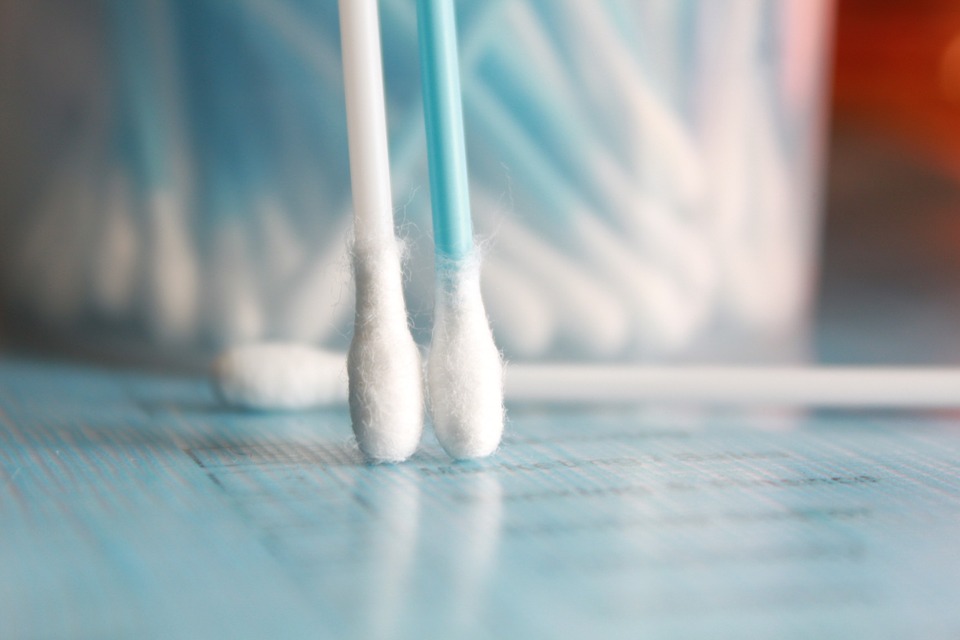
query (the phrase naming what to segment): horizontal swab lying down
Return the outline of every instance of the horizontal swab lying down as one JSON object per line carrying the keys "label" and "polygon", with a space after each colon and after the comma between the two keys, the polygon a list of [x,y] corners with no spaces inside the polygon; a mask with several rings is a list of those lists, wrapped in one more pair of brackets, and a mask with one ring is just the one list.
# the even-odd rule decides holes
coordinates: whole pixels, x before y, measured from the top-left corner
{"label": "horizontal swab lying down", "polygon": [[569,404],[643,402],[676,402],[709,404],[806,405],[821,407],[960,407],[960,369],[909,368],[716,366],[568,365],[517,365],[506,369],[506,397],[515,402],[545,402]]}
{"label": "horizontal swab lying down", "polygon": [[[735,405],[805,405],[821,407],[960,408],[960,368],[900,368],[720,366],[543,365],[515,364],[506,366],[505,395],[507,402],[565,404],[671,402]],[[214,368],[214,384],[226,405],[257,410],[292,410],[347,404],[346,355],[294,344],[262,344],[236,348],[223,355]]]}
{"label": "horizontal swab lying down", "polygon": [[346,404],[347,397],[346,354],[317,349],[297,343],[278,343],[254,344],[232,348],[220,356],[213,366],[213,384],[222,402],[231,407],[254,410],[299,410],[312,407]]}

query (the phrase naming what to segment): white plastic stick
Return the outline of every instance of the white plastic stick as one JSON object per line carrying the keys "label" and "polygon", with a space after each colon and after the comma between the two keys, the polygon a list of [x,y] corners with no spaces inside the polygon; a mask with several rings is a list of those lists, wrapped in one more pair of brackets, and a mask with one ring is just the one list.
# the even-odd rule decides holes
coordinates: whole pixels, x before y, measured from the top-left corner
{"label": "white plastic stick", "polygon": [[[505,397],[511,403],[548,403],[554,405],[652,403],[656,402],[719,405],[781,405],[823,407],[960,408],[960,368],[884,367],[663,366],[572,364],[511,364],[506,367]],[[236,348],[224,354],[216,365],[214,384],[229,405],[258,410],[285,410],[342,405],[348,395],[339,374],[343,369],[345,355],[316,349],[306,345],[273,345],[267,343]],[[276,384],[295,375],[298,379],[314,381],[305,387],[316,393],[304,392],[304,385]]]}
{"label": "white plastic stick", "polygon": [[373,461],[402,461],[414,452],[420,440],[423,420],[423,396],[419,352],[409,331],[403,294],[399,248],[394,231],[377,0],[340,0],[339,4],[354,216],[354,262],[356,289],[355,331],[348,355],[349,401],[354,432],[363,453]]}
{"label": "white plastic stick", "polygon": [[379,250],[383,238],[393,238],[392,202],[387,131],[377,4],[375,0],[339,0],[345,95],[347,116],[356,244],[359,249]]}
{"label": "white plastic stick", "polygon": [[507,368],[506,393],[509,400],[516,402],[545,402],[565,404],[599,403],[674,402],[716,404],[739,404],[804,405],[828,407],[960,407],[960,369],[902,368],[720,366],[714,367],[687,366],[518,365]]}

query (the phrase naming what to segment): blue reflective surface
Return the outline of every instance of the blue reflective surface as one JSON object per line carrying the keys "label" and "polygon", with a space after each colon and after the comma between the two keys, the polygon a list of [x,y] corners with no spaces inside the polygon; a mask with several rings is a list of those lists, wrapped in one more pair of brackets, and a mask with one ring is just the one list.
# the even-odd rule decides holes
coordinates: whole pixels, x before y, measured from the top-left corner
{"label": "blue reflective surface", "polygon": [[796,414],[776,411],[742,413],[651,408],[570,412],[513,408],[506,441],[499,455],[480,463],[451,463],[430,437],[414,460],[399,466],[365,466],[349,439],[349,419],[341,412],[276,415],[234,414],[218,408],[203,381],[8,359],[0,370],[0,637],[277,637],[417,638],[428,637],[895,637],[957,638],[960,628],[960,418],[947,414],[881,413]]}

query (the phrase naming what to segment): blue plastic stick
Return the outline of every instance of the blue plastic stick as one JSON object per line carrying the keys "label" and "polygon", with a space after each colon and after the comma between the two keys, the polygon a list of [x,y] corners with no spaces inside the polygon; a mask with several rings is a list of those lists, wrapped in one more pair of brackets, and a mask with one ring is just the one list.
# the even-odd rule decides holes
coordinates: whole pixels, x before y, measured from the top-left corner
{"label": "blue plastic stick", "polygon": [[417,0],[417,6],[421,77],[424,106],[436,254],[438,258],[456,262],[470,254],[473,248],[473,240],[462,110],[454,5],[453,0]]}

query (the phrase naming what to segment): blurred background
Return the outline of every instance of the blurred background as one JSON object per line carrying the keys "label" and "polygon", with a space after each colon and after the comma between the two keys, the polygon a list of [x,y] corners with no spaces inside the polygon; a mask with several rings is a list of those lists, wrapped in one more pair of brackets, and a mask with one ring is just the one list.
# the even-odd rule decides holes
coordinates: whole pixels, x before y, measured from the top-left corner
{"label": "blurred background", "polygon": [[[960,363],[960,256],[960,9],[948,0],[565,0],[462,0],[458,6],[475,224],[485,250],[484,293],[498,342],[510,360]],[[263,340],[296,340],[344,349],[352,331],[349,180],[336,3],[331,0],[0,0],[0,142],[0,300],[5,345],[197,367],[226,345]],[[381,10],[397,229],[408,246],[407,297],[418,342],[429,342],[433,285],[429,206],[412,0],[383,0]]]}
{"label": "blurred background", "polygon": [[841,0],[838,4],[827,199],[818,308],[819,357],[833,362],[960,363],[960,347],[956,334],[960,321],[960,258],[956,249],[960,220],[960,84],[960,7],[949,1]]}

